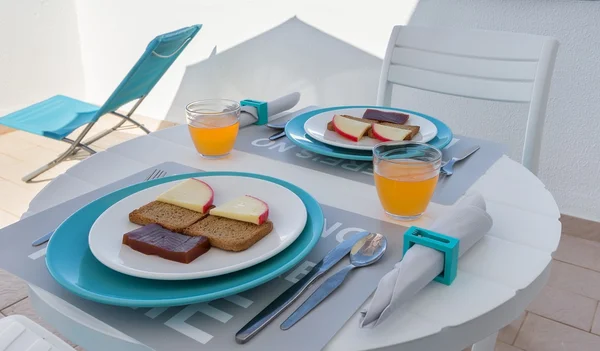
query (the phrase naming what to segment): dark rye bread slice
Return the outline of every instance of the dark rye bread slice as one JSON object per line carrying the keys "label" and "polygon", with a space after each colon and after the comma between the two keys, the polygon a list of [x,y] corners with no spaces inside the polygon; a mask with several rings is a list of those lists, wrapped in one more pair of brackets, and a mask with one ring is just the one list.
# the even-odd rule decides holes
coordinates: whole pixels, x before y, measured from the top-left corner
{"label": "dark rye bread slice", "polygon": [[153,201],[133,211],[129,215],[129,220],[133,223],[143,226],[150,224],[158,224],[163,227],[172,231],[178,232],[182,232],[185,228],[190,226],[196,222],[208,216],[208,213],[204,214],[174,205],[158,201]]}
{"label": "dark rye bread slice", "polygon": [[[420,126],[405,125],[401,125],[393,123],[387,122],[383,122],[382,125],[393,127],[401,129],[409,130],[412,132],[404,138],[405,142],[407,140],[412,140],[412,138],[419,132],[420,128]],[[373,133],[372,129],[369,129],[367,135],[371,138],[372,138],[376,139]]]}
{"label": "dark rye bread slice", "polygon": [[204,236],[208,238],[211,245],[220,249],[235,252],[246,250],[267,235],[273,230],[273,226],[272,222],[268,221],[260,225],[230,219],[211,215],[201,221],[194,223],[183,231],[184,234],[192,236]]}

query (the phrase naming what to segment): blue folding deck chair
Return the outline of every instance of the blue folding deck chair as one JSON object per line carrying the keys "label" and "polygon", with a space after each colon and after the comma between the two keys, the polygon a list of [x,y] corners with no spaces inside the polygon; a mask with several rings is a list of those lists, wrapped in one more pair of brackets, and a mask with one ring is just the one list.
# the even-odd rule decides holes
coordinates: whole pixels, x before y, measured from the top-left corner
{"label": "blue folding deck chair", "polygon": [[[96,153],[89,145],[116,130],[127,121],[132,123],[147,133],[151,133],[144,126],[131,118],[134,112],[155,85],[200,29],[202,25],[195,25],[172,32],[158,36],[150,42],[144,53],[106,102],[100,107],[62,95],[58,95],[0,118],[0,124],[16,129],[58,140],[63,141],[71,145],[68,149],[54,160],[22,178],[23,181],[28,182],[82,149],[91,154]],[[83,139],[98,119],[108,113],[115,114],[123,119],[113,127],[83,141]],[[134,100],[138,100],[129,112],[124,115],[115,111],[122,106]],[[77,128],[86,125],[80,134],[74,139],[67,138]]]}

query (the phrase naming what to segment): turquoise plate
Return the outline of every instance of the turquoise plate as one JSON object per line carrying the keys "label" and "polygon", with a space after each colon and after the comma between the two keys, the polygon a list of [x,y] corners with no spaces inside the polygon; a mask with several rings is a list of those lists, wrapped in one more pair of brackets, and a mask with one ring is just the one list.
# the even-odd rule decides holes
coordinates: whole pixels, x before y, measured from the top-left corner
{"label": "turquoise plate", "polygon": [[[111,193],[83,207],[68,218],[57,228],[47,247],[46,264],[51,275],[58,283],[71,292],[84,298],[106,304],[135,307],[156,307],[184,305],[217,299],[244,291],[265,283],[288,271],[301,261],[312,249],[320,238],[324,224],[323,213],[317,201],[305,191],[294,185],[278,179],[256,174],[232,172],[202,172],[172,176],[136,184]],[[138,278],[122,274],[112,270],[101,264],[92,254],[88,245],[88,236],[90,228],[98,217],[113,204],[130,195],[155,185],[192,177],[209,177],[211,176],[233,176],[258,178],[284,186],[300,197],[306,207],[308,215],[306,226],[298,238],[284,250],[272,258],[249,268],[229,274],[203,279],[180,281],[164,281]]]}
{"label": "turquoise plate", "polygon": [[342,148],[329,145],[318,141],[312,138],[305,132],[304,127],[305,122],[313,116],[324,112],[341,109],[362,108],[373,108],[383,110],[391,110],[413,114],[429,120],[437,127],[438,132],[435,138],[427,143],[439,149],[441,149],[448,145],[453,138],[453,134],[448,126],[439,120],[424,114],[408,110],[388,107],[376,106],[336,106],[338,107],[325,108],[304,113],[291,120],[286,126],[285,131],[288,138],[295,144],[304,149],[323,155],[332,157],[345,159],[369,161],[373,159],[372,151],[356,150]]}

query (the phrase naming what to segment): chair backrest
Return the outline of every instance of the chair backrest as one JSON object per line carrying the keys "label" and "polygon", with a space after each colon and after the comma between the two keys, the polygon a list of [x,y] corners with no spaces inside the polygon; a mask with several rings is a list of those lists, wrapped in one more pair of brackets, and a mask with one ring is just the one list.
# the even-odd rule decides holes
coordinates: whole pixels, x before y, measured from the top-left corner
{"label": "chair backrest", "polygon": [[96,120],[106,113],[114,112],[126,103],[145,97],[152,89],[172,64],[201,28],[201,25],[193,25],[168,33],[160,35],[153,39],[148,45],[144,53],[116,89],[98,111],[95,116]]}
{"label": "chair backrest", "polygon": [[523,164],[534,173],[537,172],[543,127],[551,79],[559,43],[555,38],[518,33],[411,26],[395,26],[390,39],[383,64],[380,78],[377,104],[387,106],[391,104],[392,89],[394,84],[429,91],[469,98],[518,103],[530,103],[522,160]]}

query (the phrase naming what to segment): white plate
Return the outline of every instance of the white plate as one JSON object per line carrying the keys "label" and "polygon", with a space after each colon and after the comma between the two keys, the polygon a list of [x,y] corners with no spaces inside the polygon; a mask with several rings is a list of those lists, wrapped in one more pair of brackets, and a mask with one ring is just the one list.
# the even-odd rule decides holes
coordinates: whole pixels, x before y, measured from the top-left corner
{"label": "white plate", "polygon": [[[304,125],[305,132],[313,138],[320,142],[339,147],[358,150],[370,150],[381,141],[367,137],[362,138],[359,142],[354,142],[343,137],[333,131],[327,130],[327,125],[333,118],[335,114],[343,114],[361,118],[367,108],[351,108],[349,109],[342,109],[327,111],[316,115],[307,120]],[[410,116],[405,125],[411,125],[420,126],[420,130],[411,141],[423,142],[427,142],[433,139],[437,134],[437,127],[430,121],[422,117],[406,113]],[[385,112],[386,108],[376,108]],[[391,110],[394,113],[399,111]]]}
{"label": "white plate", "polygon": [[158,195],[182,181],[180,180],[161,184],[136,193],[116,203],[105,211],[95,222],[90,231],[89,238],[89,247],[95,257],[106,266],[121,273],[142,278],[165,280],[184,280],[210,277],[229,273],[243,269],[264,261],[285,249],[298,237],[304,228],[307,220],[307,211],[301,199],[288,189],[277,184],[260,179],[230,176],[212,176],[208,177],[197,177],[211,186],[215,193],[214,205],[218,205],[242,195],[250,195],[265,201],[269,206],[269,220],[273,222],[274,228],[272,232],[248,249],[241,252],[228,252],[214,247],[189,264],[185,264],[168,260],[155,256],[142,254],[121,243],[123,234],[140,227],[128,221],[128,213],[156,199]]}

